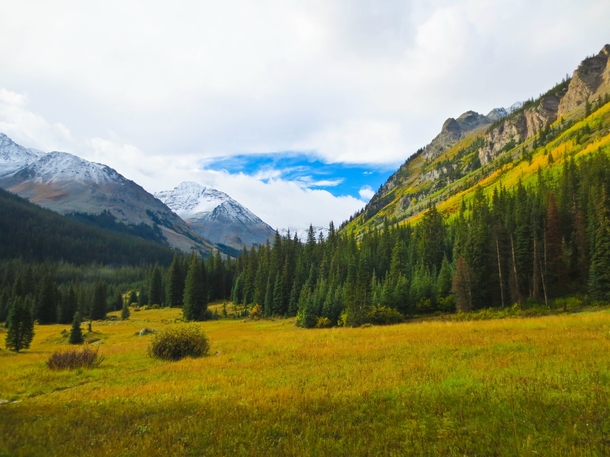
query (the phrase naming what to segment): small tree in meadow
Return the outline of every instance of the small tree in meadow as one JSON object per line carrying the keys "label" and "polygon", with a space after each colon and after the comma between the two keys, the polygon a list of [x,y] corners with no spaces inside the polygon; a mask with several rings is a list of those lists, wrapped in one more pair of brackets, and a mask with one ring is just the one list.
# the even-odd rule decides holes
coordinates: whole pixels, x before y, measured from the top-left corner
{"label": "small tree in meadow", "polygon": [[128,306],[127,303],[124,303],[121,312],[121,319],[124,320],[128,320],[130,316],[130,311]]}
{"label": "small tree in meadow", "polygon": [[83,344],[84,340],[82,332],[80,325],[81,325],[81,316],[79,312],[77,312],[74,317],[70,334],[69,343],[72,344]]}

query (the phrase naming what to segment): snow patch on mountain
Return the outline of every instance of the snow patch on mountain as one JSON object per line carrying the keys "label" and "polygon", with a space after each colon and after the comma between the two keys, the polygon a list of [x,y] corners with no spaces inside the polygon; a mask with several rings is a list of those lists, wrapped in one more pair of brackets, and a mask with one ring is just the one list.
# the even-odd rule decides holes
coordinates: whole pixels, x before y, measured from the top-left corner
{"label": "snow patch on mountain", "polygon": [[264,222],[256,215],[233,199],[225,193],[215,189],[203,186],[195,182],[183,182],[172,190],[159,192],[154,195],[182,218],[186,220],[200,218],[207,214],[211,216],[221,216],[241,222],[245,224],[259,224]]}
{"label": "snow patch on mountain", "polygon": [[217,207],[226,202],[234,201],[225,193],[212,188],[208,188],[195,182],[183,182],[172,190],[155,193],[154,196],[163,202],[178,215],[183,218],[188,218],[198,214],[211,212]]}
{"label": "snow patch on mountain", "polygon": [[33,162],[45,153],[37,150],[25,148],[13,142],[9,137],[2,133],[0,133],[0,175],[5,175],[15,171],[32,162]]}
{"label": "snow patch on mountain", "polygon": [[36,176],[36,181],[41,182],[55,182],[68,181],[73,182],[102,184],[112,182],[126,182],[125,178],[113,169],[105,165],[87,161],[71,154],[63,152],[51,152],[42,155],[36,160],[23,167],[18,173],[28,174],[32,176]]}

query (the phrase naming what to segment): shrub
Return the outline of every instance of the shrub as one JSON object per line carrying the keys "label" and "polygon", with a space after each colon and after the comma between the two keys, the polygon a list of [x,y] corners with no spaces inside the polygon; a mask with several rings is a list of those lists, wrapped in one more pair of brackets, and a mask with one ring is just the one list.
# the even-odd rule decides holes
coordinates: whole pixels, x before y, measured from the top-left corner
{"label": "shrub", "polygon": [[250,310],[249,315],[249,317],[253,320],[257,320],[261,318],[263,314],[263,308],[258,304],[257,304]]}
{"label": "shrub", "polygon": [[326,317],[319,317],[315,325],[315,328],[328,328],[332,326],[332,322]]}
{"label": "shrub", "polygon": [[200,357],[206,355],[209,350],[209,340],[203,331],[195,324],[180,324],[167,327],[154,335],[148,350],[150,356],[166,360],[179,360],[186,357]]}
{"label": "shrub", "polygon": [[377,325],[386,325],[399,323],[403,322],[404,318],[402,314],[396,310],[392,308],[383,306],[374,306],[370,311],[365,318],[365,322]]}
{"label": "shrub", "polygon": [[85,348],[81,350],[74,349],[72,350],[62,350],[54,352],[47,361],[46,363],[49,368],[53,370],[60,370],[80,368],[94,368],[99,366],[105,358],[97,353],[99,351],[88,348]]}

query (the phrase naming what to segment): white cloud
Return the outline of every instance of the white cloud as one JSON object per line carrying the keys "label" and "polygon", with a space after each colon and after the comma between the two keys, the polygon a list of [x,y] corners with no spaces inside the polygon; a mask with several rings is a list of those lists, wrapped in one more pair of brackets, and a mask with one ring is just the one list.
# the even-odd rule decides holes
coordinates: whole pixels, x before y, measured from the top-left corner
{"label": "white cloud", "polygon": [[58,150],[73,145],[73,140],[69,129],[59,122],[49,122],[41,116],[33,113],[26,108],[29,101],[27,95],[11,91],[4,88],[0,88],[0,132],[4,133],[13,138],[15,141],[29,144],[32,148],[46,148],[49,150]]}
{"label": "white cloud", "polygon": [[[244,154],[304,150],[333,163],[398,164],[437,134],[444,120],[470,109],[482,112],[539,94],[573,70],[584,56],[597,52],[608,40],[609,1],[583,0],[576,2],[508,0],[385,0],[381,2],[329,0],[293,1],[256,0],[150,2],[144,6],[139,0],[110,0],[100,3],[71,0],[40,2],[3,2],[0,18],[0,53],[2,60],[0,103],[0,129],[22,144],[44,150],[62,149],[110,165],[150,190],[161,190],[198,175],[237,198],[240,191],[253,211],[285,201],[282,191],[305,210],[329,219],[319,205],[326,204],[343,219],[357,209],[358,200],[332,200],[325,190],[311,190],[313,182],[287,182],[279,170],[268,170],[255,177],[198,171],[206,159]],[[253,202],[255,195],[266,201]]]}
{"label": "white cloud", "polygon": [[337,225],[363,206],[364,202],[352,197],[336,197],[327,191],[310,188],[337,185],[337,181],[320,181],[304,178],[294,181],[282,180],[282,171],[270,169],[254,176],[202,169],[202,162],[196,154],[178,155],[155,155],[147,154],[134,145],[107,138],[74,139],[64,125],[50,123],[41,116],[28,111],[28,97],[0,88],[0,131],[27,147],[35,146],[48,151],[48,144],[58,144],[57,150],[66,150],[89,160],[106,164],[151,192],[170,189],[184,181],[193,180],[226,192],[275,228],[295,227],[303,230],[311,224],[315,226],[327,226],[332,219]]}
{"label": "white cloud", "polygon": [[366,201],[369,201],[375,194],[375,192],[370,186],[366,185],[359,190],[359,194],[362,199]]}

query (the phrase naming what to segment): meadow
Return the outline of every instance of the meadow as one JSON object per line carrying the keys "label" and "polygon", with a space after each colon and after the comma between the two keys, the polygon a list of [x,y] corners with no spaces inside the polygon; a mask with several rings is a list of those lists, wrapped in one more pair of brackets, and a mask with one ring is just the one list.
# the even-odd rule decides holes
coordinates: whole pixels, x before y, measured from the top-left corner
{"label": "meadow", "polygon": [[64,325],[37,326],[31,348],[17,355],[0,349],[0,399],[9,400],[0,404],[0,456],[139,456],[172,455],[289,456],[296,455],[395,456],[409,455],[548,456],[610,455],[610,311],[527,318],[456,322],[427,321],[383,327],[314,329],[296,329],[293,319],[266,321],[218,320],[200,324],[211,340],[210,356],[167,363],[146,356],[151,336],[136,335],[144,327],[159,329],[181,317],[178,308],[133,312],[129,321],[111,320],[93,322],[92,344],[106,358],[100,367],[89,370],[51,371],[44,363],[54,351],[70,347],[61,332],[70,328]]}

